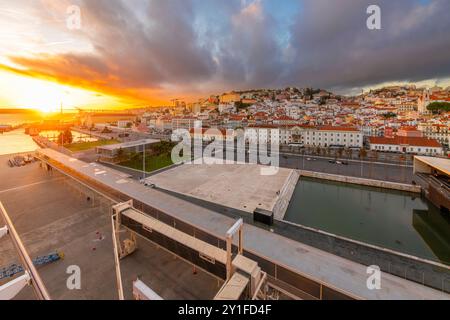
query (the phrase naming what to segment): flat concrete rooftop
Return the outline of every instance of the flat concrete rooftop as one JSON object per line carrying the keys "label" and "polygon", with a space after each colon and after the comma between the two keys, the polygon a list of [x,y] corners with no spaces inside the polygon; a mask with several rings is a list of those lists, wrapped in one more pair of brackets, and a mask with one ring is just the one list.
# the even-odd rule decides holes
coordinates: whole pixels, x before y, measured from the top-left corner
{"label": "flat concrete rooftop", "polygon": [[[382,273],[382,285],[380,290],[368,290],[367,285],[367,267],[363,265],[323,251],[245,223],[244,228],[244,248],[248,251],[270,259],[286,267],[304,274],[311,278],[328,284],[361,299],[387,300],[400,299],[439,299],[450,300],[450,295],[445,293],[386,273]],[[49,158],[85,176],[163,212],[169,213],[174,217],[193,225],[200,229],[220,237],[224,237],[228,229],[235,223],[233,219],[208,209],[167,194],[167,193],[146,187],[132,179],[124,178],[122,173],[95,163],[90,164],[74,159],[50,149],[40,149],[40,154]]]}
{"label": "flat concrete rooftop", "polygon": [[450,176],[450,159],[422,156],[414,156],[414,162],[416,166],[416,161],[419,161],[427,165],[444,173],[448,176]]}
{"label": "flat concrete rooftop", "polygon": [[263,166],[255,164],[243,164],[239,163],[225,164],[196,164],[188,163],[149,177],[146,182],[155,184],[158,188],[175,192],[184,195],[219,204],[231,208],[247,212],[253,213],[256,208],[264,209],[269,211],[273,210],[282,190],[289,181],[290,175],[294,173],[292,169],[280,168],[275,175],[262,175],[261,170]]}

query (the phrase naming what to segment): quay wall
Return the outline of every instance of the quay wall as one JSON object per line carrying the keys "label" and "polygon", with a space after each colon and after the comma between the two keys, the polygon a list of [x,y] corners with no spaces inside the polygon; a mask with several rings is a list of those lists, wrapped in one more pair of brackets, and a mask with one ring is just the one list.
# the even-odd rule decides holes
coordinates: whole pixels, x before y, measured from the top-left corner
{"label": "quay wall", "polygon": [[292,170],[277,198],[276,202],[273,208],[274,217],[277,219],[282,220],[288,208],[291,199],[297,185],[298,181],[300,177],[299,173],[295,170]]}
{"label": "quay wall", "polygon": [[306,177],[325,180],[333,181],[352,184],[374,187],[403,191],[415,193],[421,193],[421,188],[419,185],[405,184],[386,181],[369,179],[348,176],[336,175],[332,174],[309,171],[302,170],[298,170],[300,177]]}

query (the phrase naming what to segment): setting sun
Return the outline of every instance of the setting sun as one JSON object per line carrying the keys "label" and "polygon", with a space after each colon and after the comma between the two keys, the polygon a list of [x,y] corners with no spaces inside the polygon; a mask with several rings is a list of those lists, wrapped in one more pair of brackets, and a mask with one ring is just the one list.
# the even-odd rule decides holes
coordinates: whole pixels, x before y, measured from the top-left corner
{"label": "setting sun", "polygon": [[54,82],[31,78],[13,74],[8,72],[0,72],[0,85],[4,91],[8,92],[8,98],[0,101],[2,107],[16,107],[34,109],[45,113],[59,111],[62,105],[64,109],[73,109],[80,106],[90,106],[94,107],[113,106],[118,104],[114,98],[94,92],[59,84]]}

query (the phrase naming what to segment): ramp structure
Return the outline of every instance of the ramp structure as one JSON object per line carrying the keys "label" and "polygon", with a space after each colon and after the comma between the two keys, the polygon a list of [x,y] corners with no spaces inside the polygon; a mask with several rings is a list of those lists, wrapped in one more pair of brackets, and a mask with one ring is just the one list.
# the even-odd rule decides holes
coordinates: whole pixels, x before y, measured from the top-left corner
{"label": "ramp structure", "polygon": [[[164,223],[133,208],[131,201],[114,205],[112,215],[115,252],[117,261],[126,257],[137,249],[136,235],[154,243],[194,266],[225,282],[215,298],[219,300],[259,299],[265,297],[266,284],[266,276],[257,263],[243,256],[243,220],[239,219],[228,231],[226,235],[226,250],[208,243],[204,241]],[[138,280],[134,284],[134,296],[140,299],[160,297]],[[119,291],[122,287],[119,262],[116,266]],[[120,237],[124,229],[129,232],[130,237],[122,241]],[[233,243],[234,235],[238,235],[237,247]],[[123,292],[119,292],[119,297],[123,297]]]}

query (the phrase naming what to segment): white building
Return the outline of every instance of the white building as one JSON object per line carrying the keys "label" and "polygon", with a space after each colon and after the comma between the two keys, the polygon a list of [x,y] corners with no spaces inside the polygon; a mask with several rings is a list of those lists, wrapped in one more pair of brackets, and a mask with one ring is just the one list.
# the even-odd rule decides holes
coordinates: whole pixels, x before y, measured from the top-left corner
{"label": "white building", "polygon": [[199,125],[199,121],[197,118],[193,117],[182,117],[178,118],[173,118],[172,121],[172,131],[174,131],[180,129],[184,129],[189,130],[194,127],[199,126],[201,127],[201,121]]}
{"label": "white building", "polygon": [[444,145],[448,146],[450,141],[450,126],[442,124],[433,124],[423,123],[418,125],[418,128],[423,134],[426,138],[433,139],[437,140],[440,143]]}
{"label": "white building", "polygon": [[270,143],[273,139],[277,139],[279,144],[292,144],[290,143],[302,144],[306,146],[331,147],[363,148],[363,135],[357,128],[351,127],[345,127],[327,126],[317,127],[293,125],[287,126],[265,125],[261,125],[257,126],[250,126],[245,129],[245,136],[247,141],[251,143]]}
{"label": "white building", "polygon": [[332,147],[363,148],[363,135],[361,131],[354,127],[323,126],[309,130],[306,129],[303,143],[307,146]]}
{"label": "white building", "polygon": [[281,144],[280,137],[280,131],[283,131],[283,135],[286,135],[286,129],[281,128],[275,125],[252,125],[254,126],[249,126],[245,128],[245,133],[244,135],[247,142],[252,144],[257,143],[263,144],[266,143],[271,143],[273,138]]}
{"label": "white building", "polygon": [[234,103],[231,103],[225,104],[222,103],[218,105],[218,110],[220,114],[227,113],[232,113],[236,112],[236,108]]}
{"label": "white building", "polygon": [[156,119],[155,124],[155,128],[158,130],[162,131],[167,130],[171,130],[172,128],[172,118],[169,116],[163,116]]}
{"label": "white building", "polygon": [[425,155],[443,155],[443,149],[439,142],[435,140],[422,137],[406,137],[396,136],[392,138],[382,137],[369,137],[370,150],[375,151],[388,152],[403,153]]}
{"label": "white building", "polygon": [[213,128],[196,128],[190,130],[190,134],[193,139],[200,139],[204,141],[226,141],[230,142],[234,141],[236,131],[232,130],[221,129]]}
{"label": "white building", "polygon": [[120,128],[131,128],[133,124],[133,121],[127,120],[121,120],[117,121],[117,127]]}

